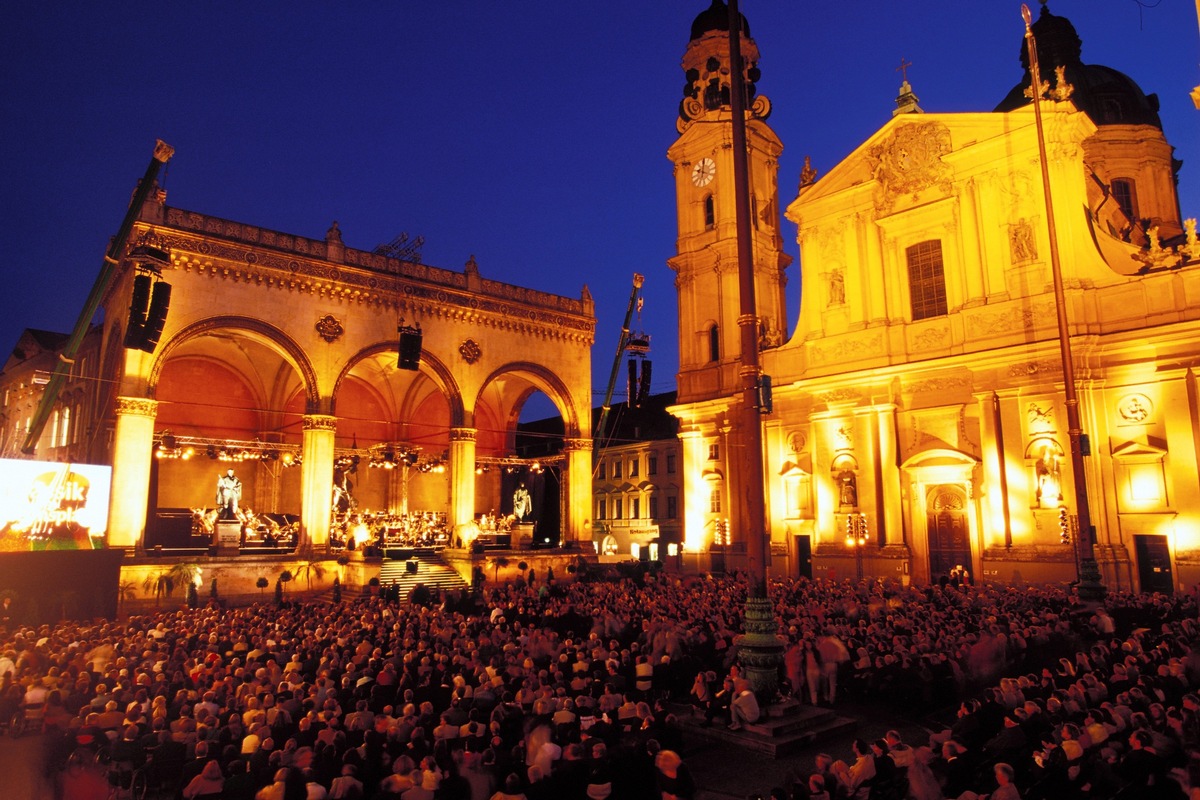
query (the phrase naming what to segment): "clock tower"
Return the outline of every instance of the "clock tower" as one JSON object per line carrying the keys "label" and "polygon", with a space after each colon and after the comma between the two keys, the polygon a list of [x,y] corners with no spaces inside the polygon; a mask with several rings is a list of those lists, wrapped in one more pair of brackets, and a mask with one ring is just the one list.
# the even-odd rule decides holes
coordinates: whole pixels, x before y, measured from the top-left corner
{"label": "clock tower", "polygon": [[[695,19],[682,64],[686,77],[677,120],[678,139],[666,153],[674,165],[678,224],[677,254],[667,262],[676,273],[679,329],[678,401],[682,403],[731,396],[739,386],[739,294],[730,94],[729,12],[724,0],[713,0],[712,5]],[[780,233],[777,173],[782,144],[766,122],[771,106],[766,97],[756,94],[758,51],[743,16],[741,46],[746,92],[746,136],[752,219],[753,261],[760,347],[778,346],[786,336],[785,269],[792,259],[784,252]]]}

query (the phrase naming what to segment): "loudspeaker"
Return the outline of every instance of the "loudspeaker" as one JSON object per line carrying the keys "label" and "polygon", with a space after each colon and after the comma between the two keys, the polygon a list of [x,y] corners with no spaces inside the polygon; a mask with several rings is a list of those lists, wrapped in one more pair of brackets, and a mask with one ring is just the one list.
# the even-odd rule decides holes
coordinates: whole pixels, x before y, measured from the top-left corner
{"label": "loudspeaker", "polygon": [[151,293],[151,276],[144,274],[137,274],[134,279],[129,315],[129,319],[124,341],[124,347],[128,349],[138,349],[143,339],[146,325],[146,315]]}
{"label": "loudspeaker", "polygon": [[171,285],[160,281],[154,285],[143,336],[138,348],[147,353],[153,353],[163,332],[170,302],[171,290]]}
{"label": "loudspeaker", "polygon": [[637,360],[631,357],[627,363],[627,402],[629,407],[632,408],[636,405],[637,397]]}
{"label": "loudspeaker", "polygon": [[415,371],[419,369],[420,356],[422,347],[422,333],[419,328],[399,327],[399,352],[398,365],[399,369]]}
{"label": "loudspeaker", "polygon": [[639,406],[646,402],[649,396],[651,385],[652,363],[649,359],[644,359],[642,363],[640,381],[638,389],[637,404]]}

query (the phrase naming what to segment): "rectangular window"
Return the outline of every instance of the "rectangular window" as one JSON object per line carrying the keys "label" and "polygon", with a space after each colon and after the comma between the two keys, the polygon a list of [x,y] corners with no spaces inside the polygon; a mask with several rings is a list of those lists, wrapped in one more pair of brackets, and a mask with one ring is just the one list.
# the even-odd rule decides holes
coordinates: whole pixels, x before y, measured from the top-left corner
{"label": "rectangular window", "polygon": [[607,518],[607,501],[604,499],[599,499],[597,506],[597,519],[603,520]]}
{"label": "rectangular window", "polygon": [[1111,193],[1118,206],[1132,224],[1137,222],[1137,204],[1135,186],[1131,179],[1123,178],[1113,179],[1111,186]]}
{"label": "rectangular window", "polygon": [[721,493],[719,487],[714,487],[710,492],[710,513],[721,513]]}
{"label": "rectangular window", "polygon": [[719,444],[710,444],[708,451],[708,460],[712,461],[719,460],[720,457]]}
{"label": "rectangular window", "polygon": [[667,474],[675,474],[676,470],[676,458],[674,453],[668,453],[666,457],[666,470]]}
{"label": "rectangular window", "polygon": [[667,496],[667,519],[677,519],[678,515],[677,502],[677,497],[673,496]]}
{"label": "rectangular window", "polygon": [[659,514],[659,506],[658,497],[655,495],[651,495],[649,499],[649,517],[652,519],[657,519]]}
{"label": "rectangular window", "polygon": [[629,477],[633,478],[639,476],[640,464],[640,460],[638,457],[634,457],[630,462],[629,467]]}
{"label": "rectangular window", "polygon": [[636,497],[631,499],[630,519],[641,519],[641,513],[640,498]]}
{"label": "rectangular window", "polygon": [[657,456],[653,454],[647,455],[647,472],[649,476],[655,476],[657,473]]}
{"label": "rectangular window", "polygon": [[948,313],[942,255],[940,240],[928,240],[907,248],[906,253],[911,300],[912,317],[914,321],[944,316]]}
{"label": "rectangular window", "polygon": [[623,518],[623,502],[621,498],[614,498],[613,503],[613,517],[611,518],[618,520]]}
{"label": "rectangular window", "polygon": [[616,479],[622,477],[622,468],[620,459],[617,459],[612,462],[612,467],[611,474],[612,478]]}
{"label": "rectangular window", "polygon": [[597,478],[601,480],[606,479],[606,463],[602,460],[598,462],[597,469]]}

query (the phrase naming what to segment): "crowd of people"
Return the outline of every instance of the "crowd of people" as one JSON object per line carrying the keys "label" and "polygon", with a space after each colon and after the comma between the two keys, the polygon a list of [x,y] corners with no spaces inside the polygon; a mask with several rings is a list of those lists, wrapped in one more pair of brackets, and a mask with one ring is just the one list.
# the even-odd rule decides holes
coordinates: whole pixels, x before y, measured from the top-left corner
{"label": "crowd of people", "polygon": [[[698,787],[683,759],[682,713],[737,728],[755,722],[760,706],[737,669],[735,649],[746,585],[736,578],[652,576],[639,580],[509,583],[428,606],[367,597],[332,604],[304,603],[164,611],[114,622],[69,622],[37,628],[12,625],[0,632],[0,719],[26,706],[46,729],[48,781],[84,780],[88,772],[65,767],[81,749],[105,749],[112,762],[145,771],[181,798],[337,798],[508,800],[548,798],[691,798]],[[905,743],[895,730],[857,741],[843,759],[822,756],[772,793],[789,798],[992,798],[1200,797],[1200,701],[1195,598],[1112,594],[1102,610],[1087,610],[1061,588],[951,586],[913,588],[874,582],[784,581],[769,586],[786,646],[780,689],[804,703],[835,705],[848,694],[910,712],[958,706],[957,719],[924,742]]]}

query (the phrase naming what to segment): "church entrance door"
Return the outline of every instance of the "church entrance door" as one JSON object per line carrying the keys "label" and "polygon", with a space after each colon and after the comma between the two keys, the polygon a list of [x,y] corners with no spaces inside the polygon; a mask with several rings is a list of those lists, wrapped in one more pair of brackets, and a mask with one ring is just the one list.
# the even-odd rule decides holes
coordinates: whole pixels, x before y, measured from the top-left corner
{"label": "church entrance door", "polygon": [[966,511],[966,493],[962,487],[955,485],[942,485],[933,488],[928,495],[927,530],[929,546],[930,572],[931,580],[935,582],[943,576],[948,576],[953,569],[960,566],[972,572],[972,557],[969,538],[969,529]]}

